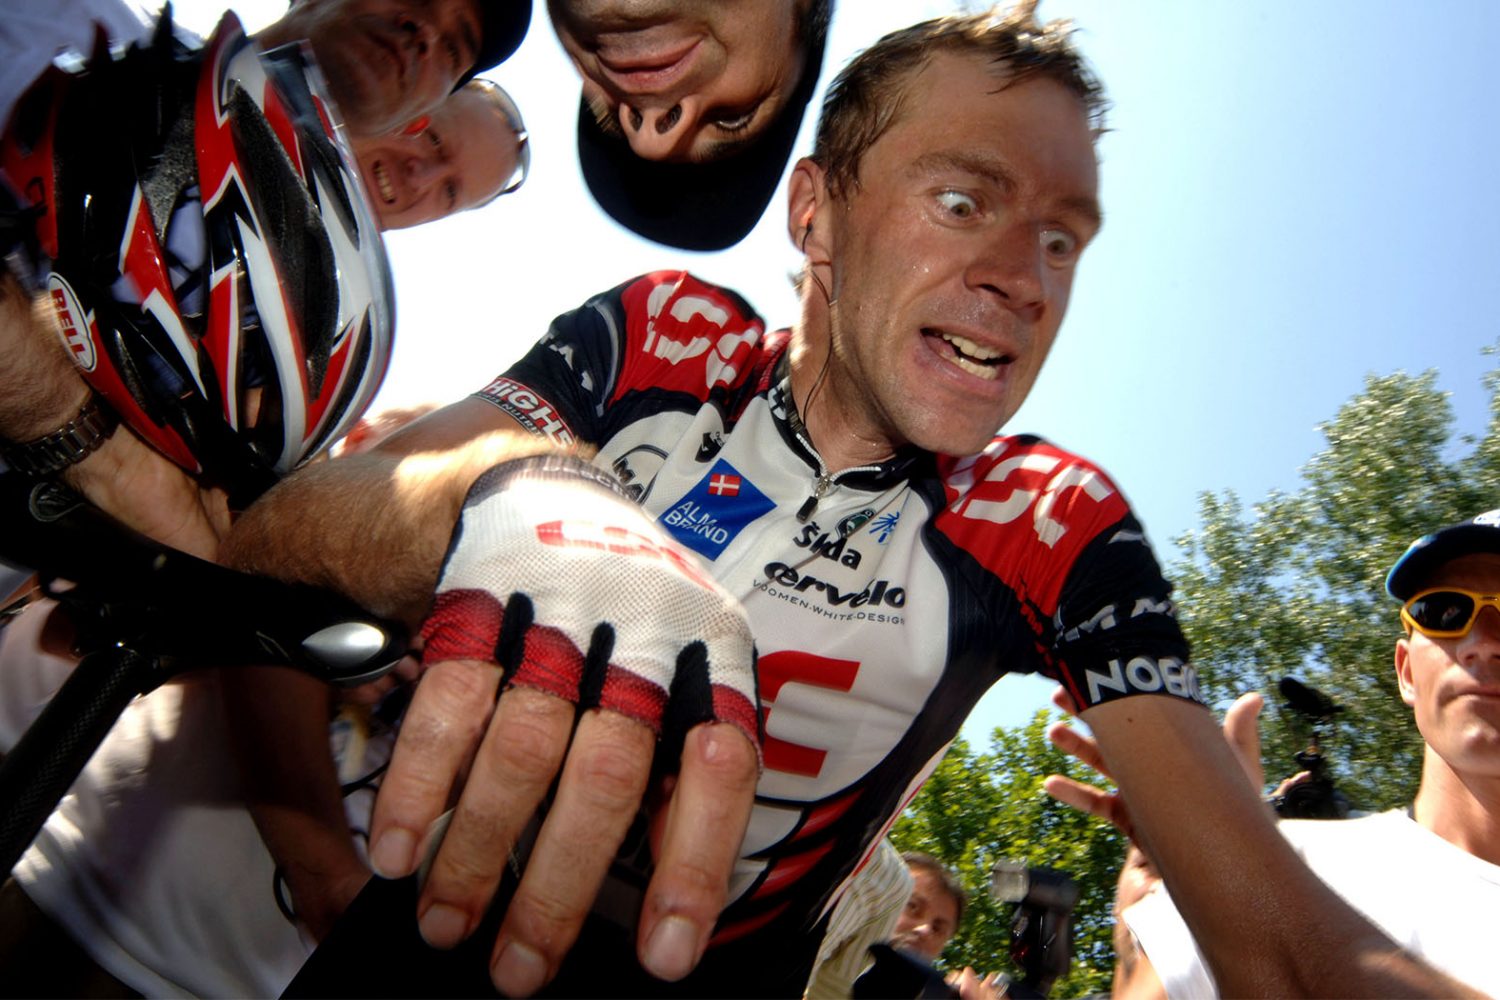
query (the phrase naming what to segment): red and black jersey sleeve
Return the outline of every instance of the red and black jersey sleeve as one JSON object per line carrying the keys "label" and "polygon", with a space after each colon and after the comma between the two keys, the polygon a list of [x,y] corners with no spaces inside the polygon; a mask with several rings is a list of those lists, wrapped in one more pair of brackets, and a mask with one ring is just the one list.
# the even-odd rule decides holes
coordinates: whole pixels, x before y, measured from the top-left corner
{"label": "red and black jersey sleeve", "polygon": [[1170,598],[1171,589],[1122,493],[1101,469],[1034,436],[1001,437],[980,455],[941,463],[947,506],[935,526],[999,580],[1006,604],[1016,607],[1034,637],[1033,667],[1061,681],[1081,708],[1138,693],[1159,693],[1204,702]]}
{"label": "red and black jersey sleeve", "polygon": [[505,411],[529,429],[566,445],[578,440],[601,445],[621,424],[664,409],[690,410],[745,385],[765,324],[737,294],[701,281],[686,272],[664,271],[638,277],[589,300],[581,307],[555,318],[546,335],[515,365],[476,394]]}

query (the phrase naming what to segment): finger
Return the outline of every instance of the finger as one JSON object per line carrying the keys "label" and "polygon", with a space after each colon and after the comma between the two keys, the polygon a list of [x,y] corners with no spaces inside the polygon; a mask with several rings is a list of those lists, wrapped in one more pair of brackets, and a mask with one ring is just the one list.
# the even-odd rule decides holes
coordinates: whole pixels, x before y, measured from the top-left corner
{"label": "finger", "polygon": [[753,804],[758,774],[758,757],[752,742],[732,723],[709,723],[692,728],[683,744],[681,773],[669,808],[661,852],[643,904],[638,937],[638,954],[645,969],[661,979],[675,981],[687,975],[699,962],[727,896],[729,881]]}
{"label": "finger", "polygon": [[1301,771],[1292,776],[1285,779],[1276,787],[1272,794],[1273,798],[1283,796],[1293,788],[1298,785],[1303,784],[1311,780],[1312,776],[1309,771]]}
{"label": "finger", "polygon": [[471,934],[492,899],[517,838],[539,806],[564,758],[575,717],[573,704],[531,688],[511,688],[500,699],[418,901],[419,925],[425,940],[434,947],[451,948]]}
{"label": "finger", "polygon": [[505,996],[530,996],[552,978],[575,939],[594,901],[606,872],[638,811],[650,771],[656,736],[645,726],[616,712],[588,711],[579,722],[557,792],[499,934],[490,960],[493,985]]}
{"label": "finger", "polygon": [[1261,764],[1258,719],[1264,703],[1261,694],[1252,691],[1240,696],[1226,712],[1223,727],[1225,737],[1256,794],[1261,793],[1264,783],[1264,772]]}
{"label": "finger", "polygon": [[1068,806],[1108,821],[1127,836],[1131,836],[1133,831],[1128,812],[1119,796],[1091,785],[1058,775],[1050,775],[1044,780],[1043,790],[1051,797]]}
{"label": "finger", "polygon": [[493,710],[501,671],[496,666],[475,660],[456,660],[435,664],[423,675],[404,719],[386,777],[381,784],[372,819],[370,859],[376,872],[388,878],[407,876],[417,868],[419,843],[433,821],[446,809],[456,776],[477,747]]}
{"label": "finger", "polygon": [[1048,729],[1047,734],[1049,739],[1059,750],[1073,757],[1102,776],[1112,780],[1112,776],[1096,743],[1091,737],[1086,736],[1074,727],[1065,723],[1057,723]]}
{"label": "finger", "polygon": [[1076,701],[1072,697],[1060,684],[1052,691],[1051,702],[1060,710],[1072,717],[1079,717],[1079,712]]}

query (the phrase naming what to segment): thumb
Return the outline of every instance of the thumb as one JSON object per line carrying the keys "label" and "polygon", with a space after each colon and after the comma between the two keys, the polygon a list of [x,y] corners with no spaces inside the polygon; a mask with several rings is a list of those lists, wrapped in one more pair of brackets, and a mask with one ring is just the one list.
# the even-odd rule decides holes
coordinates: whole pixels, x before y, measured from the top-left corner
{"label": "thumb", "polygon": [[1251,691],[1239,697],[1226,713],[1223,726],[1224,736],[1256,794],[1261,794],[1264,778],[1260,755],[1260,741],[1258,729],[1258,719],[1264,703],[1262,696],[1257,692]]}

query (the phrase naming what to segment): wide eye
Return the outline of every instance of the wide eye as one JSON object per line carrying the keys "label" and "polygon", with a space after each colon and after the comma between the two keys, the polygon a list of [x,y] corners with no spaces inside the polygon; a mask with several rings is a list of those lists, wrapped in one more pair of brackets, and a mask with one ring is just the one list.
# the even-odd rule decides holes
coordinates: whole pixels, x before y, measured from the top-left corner
{"label": "wide eye", "polygon": [[979,207],[977,200],[970,195],[963,192],[951,189],[939,191],[936,198],[949,215],[961,219],[967,219],[978,213]]}
{"label": "wide eye", "polygon": [[1045,253],[1055,259],[1065,259],[1073,257],[1078,250],[1079,242],[1076,236],[1066,230],[1058,228],[1048,228],[1041,233],[1041,243]]}

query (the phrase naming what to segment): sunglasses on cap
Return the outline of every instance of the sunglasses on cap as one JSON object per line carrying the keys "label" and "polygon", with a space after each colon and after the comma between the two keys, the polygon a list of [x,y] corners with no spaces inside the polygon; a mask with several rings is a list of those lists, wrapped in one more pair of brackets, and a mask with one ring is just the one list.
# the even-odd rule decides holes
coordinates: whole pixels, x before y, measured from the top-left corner
{"label": "sunglasses on cap", "polygon": [[1408,628],[1419,631],[1429,638],[1457,638],[1468,634],[1483,607],[1490,606],[1500,610],[1500,595],[1487,595],[1459,588],[1448,587],[1431,589],[1420,592],[1407,601],[1401,610],[1401,618]]}

